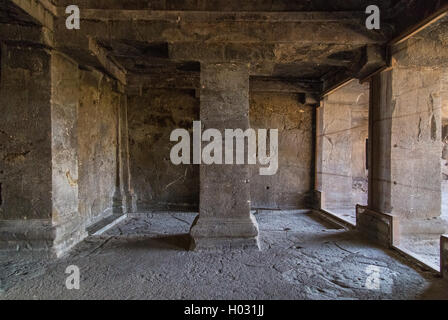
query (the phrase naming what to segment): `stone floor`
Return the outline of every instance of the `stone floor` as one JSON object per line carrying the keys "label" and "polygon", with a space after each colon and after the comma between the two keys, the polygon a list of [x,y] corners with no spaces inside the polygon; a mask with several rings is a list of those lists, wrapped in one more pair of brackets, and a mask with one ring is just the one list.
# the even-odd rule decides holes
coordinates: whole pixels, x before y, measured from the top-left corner
{"label": "stone floor", "polygon": [[[261,234],[260,239],[262,251],[195,252],[187,251],[189,238],[187,234],[195,214],[185,213],[153,213],[134,215],[101,236],[89,237],[64,258],[45,263],[41,255],[22,252],[0,253],[0,299],[220,299],[448,299],[448,281],[437,278],[434,274],[419,269],[389,250],[383,250],[364,241],[354,232],[336,228],[319,219],[311,212],[296,211],[278,212],[267,211],[257,214]],[[65,286],[66,277],[65,270],[70,265],[79,266],[81,274],[81,290],[67,290]]]}

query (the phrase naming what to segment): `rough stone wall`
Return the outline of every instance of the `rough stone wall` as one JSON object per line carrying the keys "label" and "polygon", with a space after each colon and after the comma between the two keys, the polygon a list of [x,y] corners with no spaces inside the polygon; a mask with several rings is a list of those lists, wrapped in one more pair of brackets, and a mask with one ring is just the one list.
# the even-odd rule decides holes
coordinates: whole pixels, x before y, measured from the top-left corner
{"label": "rough stone wall", "polygon": [[64,55],[53,51],[51,61],[51,71],[52,82],[51,93],[51,125],[52,147],[52,199],[53,203],[52,210],[52,222],[56,229],[56,234],[54,245],[54,250],[58,255],[67,250],[83,239],[86,235],[84,222],[78,211],[79,202],[78,193],[78,119],[79,93],[79,65]]}
{"label": "rough stone wall", "polygon": [[356,204],[367,204],[367,193],[366,140],[368,136],[368,86],[353,82],[326,97],[318,111],[318,130],[317,134],[318,154],[318,166],[317,170],[318,190],[322,192],[322,207],[330,210],[348,209],[353,210]]}
{"label": "rough stone wall", "polygon": [[[172,165],[169,158],[170,149],[175,143],[169,143],[170,132],[177,128],[192,129],[192,121],[199,118],[199,101],[189,91],[171,90],[153,90],[145,92],[142,96],[129,96],[128,103],[130,146],[130,159],[133,188],[138,196],[138,210],[145,210],[161,207],[197,207],[199,202],[199,171],[198,166]],[[279,170],[275,176],[260,176],[258,166],[251,166],[251,194],[252,208],[306,208],[312,185],[312,108],[301,105],[298,96],[293,94],[255,93],[250,98],[250,119],[252,128],[279,128]]]}
{"label": "rough stone wall", "polygon": [[441,77],[441,98],[442,108],[441,112],[442,122],[442,141],[443,145],[441,165],[442,173],[442,215],[446,217],[448,216],[448,68],[444,68],[443,73]]}
{"label": "rough stone wall", "polygon": [[352,146],[351,155],[352,197],[352,204],[367,205],[368,197],[368,181],[367,152],[368,126],[369,110],[369,90],[367,84],[358,95],[355,103],[351,108],[351,142]]}
{"label": "rough stone wall", "polygon": [[52,188],[51,173],[51,136],[50,132],[51,118],[50,98],[51,76],[49,72],[51,61],[50,53],[38,48],[8,46],[1,44],[0,116],[0,220],[43,219],[51,219],[52,212],[51,193]]}
{"label": "rough stone wall", "polygon": [[120,94],[114,91],[113,84],[110,80],[97,72],[81,71],[80,78],[80,98],[78,118],[79,176],[79,212],[88,225],[94,223],[112,213],[113,197],[116,189],[117,167],[117,118],[120,99]]}
{"label": "rough stone wall", "polygon": [[171,163],[170,152],[171,148],[177,142],[170,142],[170,134],[174,129],[181,128],[192,130],[193,121],[199,119],[199,99],[195,97],[194,91],[172,90],[151,90],[146,92],[141,96],[128,96],[128,107],[130,162],[133,188],[138,197],[137,206],[140,211],[161,207],[178,207],[197,208],[199,201],[199,165],[182,165],[176,166]]}
{"label": "rough stone wall", "polygon": [[253,129],[279,129],[279,168],[276,175],[268,176],[259,176],[259,165],[251,166],[251,199],[252,209],[257,208],[282,209],[293,208],[307,208],[310,194],[313,187],[313,174],[312,170],[313,152],[313,132],[312,128],[313,118],[313,108],[300,104],[298,95],[282,93],[252,93],[250,100],[250,124]]}
{"label": "rough stone wall", "polygon": [[434,233],[439,234],[448,231],[448,221],[440,218],[442,210],[444,182],[442,177],[446,169],[446,153],[444,149],[444,118],[448,97],[445,85],[447,77],[447,67],[440,58],[445,49],[436,43],[422,39],[410,39],[396,48],[393,53],[394,68],[372,79],[372,101],[371,105],[372,119],[371,128],[374,139],[371,146],[372,164],[371,196],[369,202],[369,207],[382,212],[394,214],[400,218],[400,230],[402,234]]}
{"label": "rough stone wall", "polygon": [[440,80],[441,72],[432,68],[396,68],[392,71],[392,87],[393,93],[391,106],[393,110],[392,118],[391,163],[391,174],[392,186],[391,195],[393,212],[408,218],[420,217],[430,218],[440,216],[441,212],[441,154],[442,150],[441,139],[441,103],[440,96],[441,84]]}
{"label": "rough stone wall", "polygon": [[37,48],[1,45],[0,120],[0,239],[5,240],[8,248],[16,245],[34,248],[52,248],[58,256],[86,237],[85,227],[101,217],[111,207],[116,179],[117,130],[119,95],[112,90],[112,83],[84,71],[80,72],[78,64],[65,55]]}

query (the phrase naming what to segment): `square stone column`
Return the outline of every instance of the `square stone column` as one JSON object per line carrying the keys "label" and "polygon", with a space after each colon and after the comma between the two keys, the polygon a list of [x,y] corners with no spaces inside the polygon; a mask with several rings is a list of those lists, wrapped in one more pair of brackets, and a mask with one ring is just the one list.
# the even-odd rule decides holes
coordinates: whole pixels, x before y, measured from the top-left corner
{"label": "square stone column", "polygon": [[128,129],[127,106],[127,97],[124,93],[120,93],[119,100],[120,100],[117,111],[117,155],[116,190],[113,201],[113,210],[115,214],[132,213],[137,212],[136,205],[136,196],[131,186],[131,179],[129,161],[129,140]]}
{"label": "square stone column", "polygon": [[[370,194],[369,205],[372,209],[386,213],[393,213],[407,220],[424,219],[433,219],[441,216],[441,160],[443,147],[441,141],[441,105],[440,93],[441,89],[440,72],[424,67],[397,66],[392,70],[378,75],[372,81],[371,122],[371,147]],[[415,228],[421,228],[420,223],[416,223]]]}
{"label": "square stone column", "polygon": [[60,256],[86,237],[85,222],[79,212],[78,167],[78,144],[79,69],[77,64],[68,57],[56,51],[19,44],[1,44],[0,92],[0,158],[5,161],[0,161],[0,248],[19,250],[42,250]]}
{"label": "square stone column", "polygon": [[[210,165],[200,164],[200,196],[199,215],[191,227],[192,248],[201,249],[244,248],[250,247],[258,249],[258,227],[254,216],[250,214],[250,173],[246,158],[245,164],[239,165],[214,164]],[[249,74],[248,65],[224,63],[222,64],[202,64],[201,68],[200,119],[204,131],[212,128],[220,131],[223,138],[223,160],[225,152],[224,145],[224,129],[240,129],[244,131],[249,128]]]}

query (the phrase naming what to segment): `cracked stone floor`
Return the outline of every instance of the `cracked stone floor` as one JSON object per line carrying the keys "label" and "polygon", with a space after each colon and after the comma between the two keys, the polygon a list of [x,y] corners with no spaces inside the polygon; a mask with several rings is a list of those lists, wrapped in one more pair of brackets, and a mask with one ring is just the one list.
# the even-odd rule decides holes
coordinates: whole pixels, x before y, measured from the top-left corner
{"label": "cracked stone floor", "polygon": [[[394,252],[377,247],[361,239],[355,232],[336,228],[317,218],[312,212],[300,211],[263,211],[256,215],[260,229],[260,243],[263,250],[211,252],[194,252],[186,250],[189,241],[188,232],[195,215],[191,213],[174,213],[158,212],[134,215],[101,236],[91,236],[78,245],[66,256],[57,260],[46,260],[41,254],[22,252],[0,253],[0,299],[448,299],[448,282],[412,264]],[[65,286],[66,277],[65,270],[70,264],[80,267],[80,290],[67,290]]]}

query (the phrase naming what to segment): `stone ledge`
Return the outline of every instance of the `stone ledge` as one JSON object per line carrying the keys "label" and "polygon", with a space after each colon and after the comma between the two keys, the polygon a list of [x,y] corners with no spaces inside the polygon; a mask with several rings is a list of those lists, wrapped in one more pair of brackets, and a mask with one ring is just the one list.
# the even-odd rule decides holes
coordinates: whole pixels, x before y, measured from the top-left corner
{"label": "stone ledge", "polygon": [[318,209],[320,210],[313,210],[318,216],[327,221],[339,227],[341,227],[349,230],[356,229],[356,226],[350,222],[343,219],[339,217],[334,214],[323,209]]}
{"label": "stone ledge", "polygon": [[357,222],[356,229],[364,236],[382,246],[390,248],[399,244],[399,221],[398,217],[388,214],[377,212],[364,206],[357,205],[356,210],[356,216]]}
{"label": "stone ledge", "polygon": [[87,228],[87,231],[89,235],[100,235],[108,230],[112,228],[126,219],[128,215],[126,214],[113,214],[103,219]]}

